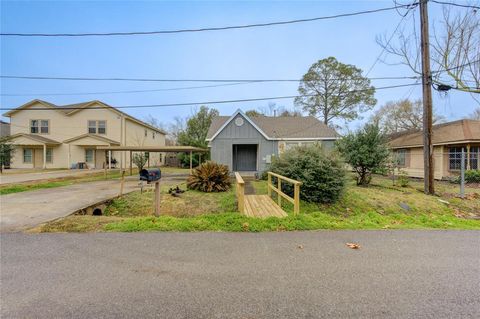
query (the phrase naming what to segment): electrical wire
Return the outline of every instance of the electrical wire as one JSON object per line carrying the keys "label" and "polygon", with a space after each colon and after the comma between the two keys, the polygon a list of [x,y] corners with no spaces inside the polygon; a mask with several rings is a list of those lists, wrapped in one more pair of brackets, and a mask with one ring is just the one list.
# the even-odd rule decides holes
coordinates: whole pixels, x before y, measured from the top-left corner
{"label": "electrical wire", "polygon": [[448,5],[455,6],[459,7],[468,8],[479,10],[480,10],[480,6],[471,5],[448,2],[433,0],[429,0],[429,1],[437,4]]}
{"label": "electrical wire", "polygon": [[[37,76],[2,75],[0,75],[0,78],[7,79],[43,80],[55,80],[78,81],[121,81],[144,82],[214,82],[212,83],[223,82],[306,82],[301,79],[178,79],[132,78],[117,78],[79,77],[59,77]],[[420,76],[392,76],[390,77],[371,77],[370,80],[381,80],[404,79],[416,79]],[[331,79],[334,80],[344,80],[342,79]]]}
{"label": "electrical wire", "polygon": [[[118,109],[137,108],[151,108],[162,107],[185,106],[203,105],[222,104],[242,102],[249,102],[270,100],[287,99],[292,99],[301,96],[297,95],[292,95],[290,96],[264,97],[260,98],[240,99],[229,100],[213,101],[194,102],[176,103],[160,104],[138,105],[134,105],[114,106]],[[82,109],[82,107],[63,107],[54,107],[36,108],[30,110],[36,110],[40,111],[45,110],[71,110]],[[411,84],[393,85],[391,86],[377,87],[372,88],[376,90],[389,89],[417,85],[420,83],[409,83]],[[352,90],[344,93],[349,93],[362,92],[372,90],[370,89],[364,89],[362,90]],[[100,106],[96,107],[89,107],[89,109],[105,109],[110,107],[104,106]],[[9,111],[14,110],[17,108],[0,108],[0,111]],[[302,95],[305,96],[318,96],[313,94],[311,95]]]}
{"label": "electrical wire", "polygon": [[123,36],[146,35],[171,34],[182,33],[204,32],[207,31],[217,31],[237,29],[243,29],[261,27],[266,27],[280,25],[284,25],[332,19],[375,13],[386,11],[395,10],[399,8],[408,7],[413,4],[408,5],[403,5],[353,12],[333,15],[302,19],[252,24],[217,27],[207,27],[195,29],[184,29],[170,30],[148,31],[120,32],[90,33],[18,33],[14,32],[10,33],[0,33],[0,36],[34,37],[78,37],[101,36]]}
{"label": "electrical wire", "polygon": [[383,46],[381,51],[379,55],[377,57],[374,62],[368,70],[365,75],[365,77],[367,77],[376,65],[383,55],[387,46],[388,46],[395,35],[400,26],[405,19],[408,14],[412,8],[409,8],[406,14],[402,15],[402,16],[399,22],[385,45],[386,46]]}

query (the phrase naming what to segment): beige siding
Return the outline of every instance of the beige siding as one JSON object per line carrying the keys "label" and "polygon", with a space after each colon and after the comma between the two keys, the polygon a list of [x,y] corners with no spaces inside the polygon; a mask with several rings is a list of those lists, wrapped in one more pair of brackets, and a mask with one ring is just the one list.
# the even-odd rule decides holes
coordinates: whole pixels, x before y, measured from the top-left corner
{"label": "beige siding", "polygon": [[[416,148],[409,148],[407,153],[406,166],[399,169],[406,172],[410,177],[424,178],[423,148],[418,147]],[[448,176],[445,172],[444,168],[445,166],[445,158],[443,155],[443,146],[435,146],[433,155],[434,161],[434,179],[440,179],[444,178]]]}
{"label": "beige siding", "polygon": [[[88,120],[106,120],[106,134],[97,134],[119,143],[123,146],[165,146],[165,136],[159,132],[155,132],[155,139],[152,135],[154,130],[135,121],[130,119],[123,114],[110,109],[89,109],[79,110],[70,115],[65,115],[62,111],[50,110],[35,111],[30,108],[44,108],[43,104],[38,103],[27,109],[18,111],[11,115],[11,131],[12,135],[20,133],[30,134],[30,120],[49,120],[49,134],[37,134],[63,144],[53,147],[53,163],[47,163],[47,168],[69,168],[72,164],[85,161],[85,149],[109,144],[89,137],[67,143],[62,142],[88,133]],[[33,168],[36,163],[23,163],[23,148],[39,148],[43,158],[43,144],[23,137],[16,138],[14,143],[33,145],[31,146],[18,146],[12,161],[12,168]],[[114,152],[112,157],[118,161],[117,168],[123,162],[126,169],[129,165],[129,153]],[[105,164],[105,153],[97,150],[94,166],[101,169]],[[159,154],[151,154],[150,165],[161,165]],[[144,135],[147,129],[147,136]]]}

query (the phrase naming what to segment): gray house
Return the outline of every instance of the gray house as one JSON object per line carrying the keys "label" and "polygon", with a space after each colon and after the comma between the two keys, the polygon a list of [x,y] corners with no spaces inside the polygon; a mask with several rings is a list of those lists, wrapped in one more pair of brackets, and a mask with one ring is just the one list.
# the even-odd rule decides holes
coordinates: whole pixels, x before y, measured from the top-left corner
{"label": "gray house", "polygon": [[249,117],[239,109],[231,116],[219,116],[213,119],[207,135],[207,139],[211,153],[211,159],[216,162],[227,165],[231,171],[258,173],[265,171],[271,162],[271,158],[294,146],[317,143],[326,148],[332,148],[335,140],[339,137],[335,130],[325,125],[313,116],[303,117],[273,117],[261,116]]}

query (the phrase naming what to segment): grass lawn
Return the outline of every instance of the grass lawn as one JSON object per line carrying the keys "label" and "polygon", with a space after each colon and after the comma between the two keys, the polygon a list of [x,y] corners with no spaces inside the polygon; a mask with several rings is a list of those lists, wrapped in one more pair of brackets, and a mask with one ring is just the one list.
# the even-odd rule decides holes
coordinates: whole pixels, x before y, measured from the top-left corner
{"label": "grass lawn", "polygon": [[[2,185],[0,187],[0,195],[3,195],[21,192],[50,188],[72,185],[74,184],[87,182],[104,180],[105,179],[103,170],[96,173],[93,173],[55,178],[37,181],[31,181],[14,184]],[[170,167],[161,167],[162,173],[165,174],[189,174],[189,169]],[[107,179],[115,179],[121,177],[121,173],[119,170],[115,170],[107,173]],[[138,174],[138,170],[134,168],[133,173],[134,175]],[[126,176],[129,176],[129,170],[126,171]]]}
{"label": "grass lawn", "polygon": [[[161,217],[153,217],[153,192],[135,192],[113,201],[105,211],[105,216],[71,216],[42,225],[33,231],[50,232],[122,231],[126,232],[141,231],[273,231],[335,229],[480,229],[480,220],[472,218],[480,216],[480,188],[467,188],[468,199],[461,199],[454,197],[458,190],[458,185],[446,183],[436,183],[440,196],[427,196],[420,191],[423,184],[419,181],[412,180],[409,187],[404,188],[393,186],[390,180],[379,176],[375,176],[370,187],[358,187],[350,180],[346,191],[339,202],[331,205],[320,205],[302,202],[299,216],[293,216],[291,206],[285,204],[284,208],[288,213],[288,217],[282,219],[273,217],[265,219],[248,218],[236,212],[235,193],[233,188],[230,192],[206,194],[194,191],[188,191],[179,197],[173,197],[167,194],[167,186],[162,189]],[[266,181],[256,181],[254,186],[258,194],[266,193]],[[448,205],[438,200],[448,200]]]}

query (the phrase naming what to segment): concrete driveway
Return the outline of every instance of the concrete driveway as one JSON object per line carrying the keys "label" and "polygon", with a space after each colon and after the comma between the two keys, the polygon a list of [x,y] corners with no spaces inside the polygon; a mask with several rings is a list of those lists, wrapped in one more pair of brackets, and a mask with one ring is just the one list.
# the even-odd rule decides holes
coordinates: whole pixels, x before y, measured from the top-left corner
{"label": "concrete driveway", "polygon": [[[480,231],[320,231],[313,232],[239,233],[106,233],[84,234],[37,234],[7,233],[1,235],[1,248],[2,318],[480,318]],[[358,242],[362,246],[359,251],[345,247],[345,242]]]}
{"label": "concrete driveway", "polygon": [[[76,211],[97,203],[101,201],[109,199],[118,195],[120,190],[120,184],[119,180],[110,180],[94,182],[82,183],[61,187],[16,193],[0,196],[0,232],[9,231],[20,231],[54,219],[66,216]],[[138,180],[127,179],[124,186],[124,194],[139,189]]]}
{"label": "concrete driveway", "polygon": [[36,171],[34,170],[31,172],[13,173],[6,170],[5,173],[0,175],[0,185],[9,184],[20,183],[32,181],[37,181],[51,179],[73,176],[79,176],[93,174],[103,172],[103,170],[97,170],[65,170],[43,171]]}

